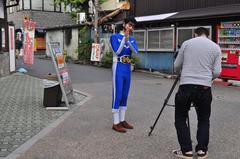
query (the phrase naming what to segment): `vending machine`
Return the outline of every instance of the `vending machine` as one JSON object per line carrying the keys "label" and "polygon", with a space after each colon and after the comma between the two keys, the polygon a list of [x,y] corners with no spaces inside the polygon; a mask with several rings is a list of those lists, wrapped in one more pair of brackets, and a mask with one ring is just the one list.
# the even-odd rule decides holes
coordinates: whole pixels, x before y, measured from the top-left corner
{"label": "vending machine", "polygon": [[217,28],[217,42],[219,45],[222,51],[222,70],[221,75],[220,77],[226,81],[230,79],[236,80],[240,80],[240,21],[235,21],[231,22],[222,22]]}

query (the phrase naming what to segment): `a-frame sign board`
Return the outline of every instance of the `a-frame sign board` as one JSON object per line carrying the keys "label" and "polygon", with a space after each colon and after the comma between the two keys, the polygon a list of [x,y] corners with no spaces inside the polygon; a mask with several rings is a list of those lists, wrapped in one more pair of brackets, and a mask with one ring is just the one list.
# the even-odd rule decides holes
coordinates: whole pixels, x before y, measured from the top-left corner
{"label": "a-frame sign board", "polygon": [[73,92],[74,94],[73,89],[70,78],[70,75],[68,71],[67,66],[65,62],[63,52],[61,48],[60,47],[60,43],[58,42],[52,42],[48,43],[48,46],[54,66],[58,80],[59,81],[63,96],[64,100],[66,104],[66,107],[47,107],[47,109],[58,110],[68,110],[69,108],[69,103],[75,103]]}

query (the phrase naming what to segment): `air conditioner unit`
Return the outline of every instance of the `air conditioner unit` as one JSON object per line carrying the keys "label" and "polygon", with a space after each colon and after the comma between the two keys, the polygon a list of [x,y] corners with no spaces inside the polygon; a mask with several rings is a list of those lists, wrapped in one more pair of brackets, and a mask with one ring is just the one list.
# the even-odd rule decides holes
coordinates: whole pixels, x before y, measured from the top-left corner
{"label": "air conditioner unit", "polygon": [[86,13],[82,12],[81,13],[77,13],[77,24],[81,24],[86,22]]}

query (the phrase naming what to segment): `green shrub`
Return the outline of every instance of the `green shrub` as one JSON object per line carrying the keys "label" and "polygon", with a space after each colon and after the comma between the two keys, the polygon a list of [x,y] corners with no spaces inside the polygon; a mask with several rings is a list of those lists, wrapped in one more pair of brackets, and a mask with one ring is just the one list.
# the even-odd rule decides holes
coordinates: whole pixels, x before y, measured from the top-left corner
{"label": "green shrub", "polygon": [[90,39],[90,35],[89,28],[85,26],[81,28],[79,34],[79,46],[77,50],[78,54],[78,60],[83,63],[89,63],[90,61],[91,54],[92,44],[93,41]]}
{"label": "green shrub", "polygon": [[69,55],[65,56],[65,62],[71,62],[72,60],[71,56],[67,56]]}
{"label": "green shrub", "polygon": [[131,63],[133,64],[137,64],[135,63],[140,62],[140,59],[136,56],[132,56]]}
{"label": "green shrub", "polygon": [[78,50],[78,58],[79,60],[84,62],[85,63],[89,63],[90,61],[91,54],[92,42],[91,40],[87,40],[89,41],[80,44]]}
{"label": "green shrub", "polygon": [[110,68],[112,66],[113,60],[113,56],[112,52],[107,52],[109,53],[105,53],[102,58],[100,64],[103,68],[104,67]]}

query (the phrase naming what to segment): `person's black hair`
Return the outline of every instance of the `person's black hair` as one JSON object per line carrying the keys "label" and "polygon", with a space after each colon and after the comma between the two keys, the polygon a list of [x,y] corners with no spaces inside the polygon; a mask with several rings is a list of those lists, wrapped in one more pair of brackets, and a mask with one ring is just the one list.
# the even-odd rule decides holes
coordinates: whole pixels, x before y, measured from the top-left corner
{"label": "person's black hair", "polygon": [[134,17],[129,17],[125,19],[124,20],[125,25],[126,24],[130,22],[134,24],[138,23],[137,22]]}
{"label": "person's black hair", "polygon": [[204,35],[209,36],[209,32],[208,29],[207,29],[203,27],[200,27],[196,29],[195,28],[194,33],[195,33],[199,36]]}

